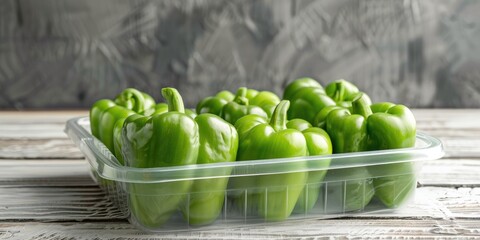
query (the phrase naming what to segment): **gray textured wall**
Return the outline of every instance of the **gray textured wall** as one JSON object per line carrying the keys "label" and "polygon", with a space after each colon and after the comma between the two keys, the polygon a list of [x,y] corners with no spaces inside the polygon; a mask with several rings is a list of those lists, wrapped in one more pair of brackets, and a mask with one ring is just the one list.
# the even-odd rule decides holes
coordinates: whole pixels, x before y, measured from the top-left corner
{"label": "gray textured wall", "polygon": [[0,108],[56,108],[87,107],[99,98],[113,96],[127,86],[137,87],[159,98],[159,88],[174,85],[183,95],[188,106],[192,106],[199,99],[223,89],[235,90],[240,86],[274,90],[279,94],[287,82],[302,76],[312,76],[325,84],[333,79],[344,78],[350,80],[369,93],[373,100],[401,102],[413,107],[480,107],[480,1],[420,0],[348,1],[330,0],[228,0],[169,1],[89,0],[2,0],[0,4]]}

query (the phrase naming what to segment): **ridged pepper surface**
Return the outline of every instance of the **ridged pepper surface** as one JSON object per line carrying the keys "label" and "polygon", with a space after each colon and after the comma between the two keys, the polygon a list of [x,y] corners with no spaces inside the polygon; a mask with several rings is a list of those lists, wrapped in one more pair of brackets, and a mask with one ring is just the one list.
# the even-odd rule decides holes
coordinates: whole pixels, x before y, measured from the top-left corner
{"label": "ridged pepper surface", "polygon": [[[235,161],[238,144],[238,136],[234,127],[216,115],[210,114],[202,114],[192,117],[186,114],[180,94],[174,88],[165,88],[161,90],[168,105],[168,111],[159,110],[150,116],[132,115],[125,121],[123,133],[124,153],[127,166],[142,168],[165,167]],[[176,210],[180,210],[189,224],[194,225],[204,225],[213,222],[219,215],[223,206],[226,186],[228,181],[228,177],[206,178],[194,180],[184,180],[172,182],[145,184],[130,184],[130,199],[132,211],[136,220],[149,227],[161,226]],[[229,170],[223,175],[230,175]]]}
{"label": "ridged pepper surface", "polygon": [[290,101],[291,105],[288,111],[288,119],[292,119],[297,118],[303,119],[313,124],[316,114],[326,107],[332,105],[336,105],[335,101],[330,98],[325,92],[325,91],[321,85],[313,79],[309,78],[302,78],[296,80],[292,82],[286,87],[284,91],[283,98]]}
{"label": "ridged pepper surface", "polygon": [[[308,177],[308,173],[303,171],[294,171],[297,170],[306,169],[306,164],[302,161],[290,164],[289,168],[278,171],[293,171],[288,173],[240,177],[231,178],[230,183],[231,189],[237,190],[232,194],[236,206],[253,215],[258,215],[269,221],[277,221],[285,219],[290,216],[304,187]],[[287,121],[286,115],[289,105],[289,101],[283,100],[277,105],[269,123],[265,118],[252,115],[248,115],[242,118],[235,124],[240,138],[237,161],[284,158],[305,156],[308,155],[308,146],[306,138],[302,132],[294,129],[288,129],[286,125]]]}
{"label": "ridged pepper surface", "polygon": [[[122,138],[123,147],[122,149],[126,165],[130,167],[141,168],[160,168],[196,164],[200,147],[199,128],[197,123],[185,113],[182,99],[178,91],[172,88],[163,88],[162,93],[168,105],[168,112],[151,116],[143,116],[133,115],[126,119],[123,127]],[[180,205],[186,198],[192,187],[193,180],[176,180],[178,181],[155,183],[129,183],[128,188],[130,209],[134,219],[144,226],[154,228],[161,226],[179,209]]]}

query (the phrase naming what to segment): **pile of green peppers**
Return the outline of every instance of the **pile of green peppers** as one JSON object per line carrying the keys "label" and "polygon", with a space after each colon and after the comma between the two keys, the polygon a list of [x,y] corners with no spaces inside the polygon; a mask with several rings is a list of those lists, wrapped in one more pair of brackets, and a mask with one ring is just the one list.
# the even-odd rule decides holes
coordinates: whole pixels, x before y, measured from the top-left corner
{"label": "pile of green peppers", "polygon": [[[371,99],[353,84],[345,80],[336,80],[323,87],[319,82],[311,78],[301,78],[291,82],[285,87],[282,98],[269,91],[259,91],[242,87],[234,93],[224,90],[199,101],[195,109],[187,109],[179,92],[173,88],[160,89],[164,102],[157,102],[148,94],[133,88],[127,88],[113,99],[103,99],[96,101],[90,110],[91,132],[116,158],[121,165],[138,168],[158,168],[198,164],[297,157],[414,147],[416,137],[416,123],[412,112],[405,106],[387,102],[372,103]],[[226,204],[243,214],[260,217],[268,221],[281,221],[296,213],[305,214],[316,208],[322,208],[322,212],[339,211],[345,212],[363,210],[374,198],[389,208],[401,206],[417,186],[412,163],[365,166],[360,163],[359,167],[328,170],[331,160],[320,161],[297,161],[293,167],[300,169],[321,169],[313,171],[297,171],[266,175],[207,178],[156,183],[128,183],[128,197],[131,214],[134,221],[148,228],[159,228],[176,213],[180,213],[189,225],[205,225],[213,223],[219,216]],[[328,189],[323,182],[328,182]]]}

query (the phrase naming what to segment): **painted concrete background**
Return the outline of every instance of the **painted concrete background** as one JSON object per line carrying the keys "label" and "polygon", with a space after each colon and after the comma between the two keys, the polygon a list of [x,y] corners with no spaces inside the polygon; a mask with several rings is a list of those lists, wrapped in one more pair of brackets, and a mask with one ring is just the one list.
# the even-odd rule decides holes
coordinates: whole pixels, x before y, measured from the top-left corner
{"label": "painted concrete background", "polygon": [[480,107],[480,1],[418,0],[353,1],[325,0],[231,0],[227,1],[211,0],[162,0],[156,1],[98,0],[2,0],[0,4],[0,109],[60,108],[86,108],[100,98],[111,98],[126,87],[135,87],[145,91],[160,99],[160,87],[175,86],[185,98],[186,105],[192,107],[201,98],[213,94],[222,89],[234,91],[241,86],[271,90],[279,94],[289,81],[302,76],[312,76],[325,85],[330,81],[341,78],[352,81],[371,96],[373,101],[393,101],[413,107]]}

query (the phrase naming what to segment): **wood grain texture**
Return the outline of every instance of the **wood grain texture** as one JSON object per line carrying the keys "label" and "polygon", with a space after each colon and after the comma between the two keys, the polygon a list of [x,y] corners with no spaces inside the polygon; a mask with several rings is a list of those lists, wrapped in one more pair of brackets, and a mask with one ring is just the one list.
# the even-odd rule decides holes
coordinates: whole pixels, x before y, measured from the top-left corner
{"label": "wood grain texture", "polygon": [[480,187],[480,176],[478,171],[480,170],[480,161],[478,158],[470,159],[454,159],[444,158],[444,159],[426,162],[421,171],[418,180],[421,186],[437,186],[460,187]]}
{"label": "wood grain texture", "polygon": [[51,124],[58,124],[56,123],[64,124],[68,119],[76,117],[84,116],[88,116],[88,110],[66,111],[62,111],[57,111],[0,111],[0,124],[10,123],[21,124],[40,124],[44,123]]}
{"label": "wood grain texture", "polygon": [[29,112],[23,112],[5,111],[0,113],[0,159],[53,159],[57,158],[70,159],[78,159],[83,158],[83,155],[67,136],[64,132],[66,121],[72,118],[80,116],[88,116],[88,111],[51,111],[45,112],[41,111]]}
{"label": "wood grain texture", "polygon": [[61,221],[70,220],[78,221],[87,220],[96,220],[101,219],[105,220],[122,219],[125,217],[108,198],[104,193],[93,181],[89,176],[87,163],[83,160],[70,161],[58,160],[41,161],[31,160],[18,161],[16,160],[4,160],[0,162],[0,197],[1,201],[0,214],[0,220],[23,220]]}
{"label": "wood grain texture", "polygon": [[0,159],[60,159],[58,158],[67,159],[82,159],[84,156],[71,140],[63,138],[59,139],[52,138],[50,139],[12,139],[10,140],[0,139]]}
{"label": "wood grain texture", "polygon": [[434,238],[443,239],[473,239],[479,236],[478,220],[463,220],[429,219],[425,220],[409,219],[391,219],[387,221],[383,219],[332,219],[328,220],[311,220],[299,222],[300,226],[293,222],[243,227],[234,227],[218,230],[194,230],[179,232],[166,232],[159,234],[141,232],[128,223],[122,222],[69,223],[29,223],[7,222],[0,223],[0,236],[4,239],[121,239],[129,240],[134,239],[257,239],[375,239],[410,239],[415,238],[430,239]]}

